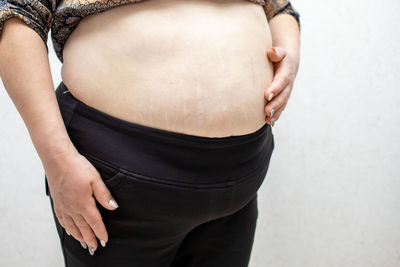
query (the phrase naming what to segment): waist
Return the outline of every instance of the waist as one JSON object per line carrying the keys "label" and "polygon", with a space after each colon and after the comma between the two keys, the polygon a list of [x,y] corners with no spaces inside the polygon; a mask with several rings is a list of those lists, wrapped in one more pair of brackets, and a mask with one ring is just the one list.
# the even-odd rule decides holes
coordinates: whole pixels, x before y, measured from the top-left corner
{"label": "waist", "polygon": [[169,182],[189,183],[194,184],[202,183],[215,185],[219,183],[226,185],[227,181],[237,183],[260,172],[265,172],[268,167],[270,157],[274,147],[273,134],[269,125],[265,124],[256,131],[250,134],[215,138],[191,135],[149,127],[139,124],[124,121],[86,105],[68,92],[68,88],[61,82],[56,91],[57,100],[71,141],[81,154],[93,159],[99,159],[123,169],[136,177],[141,177],[147,179],[156,179],[160,177]]}
{"label": "waist", "polygon": [[62,79],[74,96],[88,105],[125,120],[157,128],[201,136],[218,137],[251,133],[260,128],[265,122],[264,105],[265,107],[264,91],[272,80],[273,69],[266,56],[266,51],[272,44],[267,20],[261,6],[250,2],[242,1],[188,1],[152,0],[113,8],[103,12],[85,17],[70,36],[64,47],[64,63],[62,67]]}

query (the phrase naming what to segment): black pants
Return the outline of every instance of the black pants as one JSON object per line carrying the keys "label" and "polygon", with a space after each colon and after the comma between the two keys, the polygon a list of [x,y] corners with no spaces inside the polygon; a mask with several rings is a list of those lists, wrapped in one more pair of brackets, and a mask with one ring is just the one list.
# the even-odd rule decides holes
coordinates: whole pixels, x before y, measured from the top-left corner
{"label": "black pants", "polygon": [[75,98],[61,81],[55,92],[64,122],[71,140],[79,152],[87,158],[100,173],[104,181],[119,205],[115,211],[108,211],[96,202],[109,235],[109,240],[106,247],[99,246],[93,257],[72,236],[68,236],[56,218],[46,179],[46,192],[49,196],[66,266],[71,267],[222,267],[244,267],[248,265],[252,247],[258,214],[257,203],[257,191],[265,178],[274,146],[273,134],[269,125],[265,124],[258,130],[250,134],[222,137],[196,136],[149,127],[129,122],[110,115],[87,105]]}

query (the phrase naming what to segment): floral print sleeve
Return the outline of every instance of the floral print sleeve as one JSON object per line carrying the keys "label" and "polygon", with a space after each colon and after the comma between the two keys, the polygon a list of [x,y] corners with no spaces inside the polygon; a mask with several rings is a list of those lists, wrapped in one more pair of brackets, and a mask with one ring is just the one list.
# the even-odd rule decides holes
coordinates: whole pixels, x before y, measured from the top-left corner
{"label": "floral print sleeve", "polygon": [[[18,18],[23,21],[35,31],[36,31],[44,42],[47,43],[48,33],[50,29],[52,22],[53,15],[55,12],[58,1],[54,0],[0,0],[0,36],[3,28],[4,21],[10,18],[14,17]],[[47,44],[46,46],[47,52],[48,50]]]}
{"label": "floral print sleeve", "polygon": [[263,6],[265,14],[266,14],[268,21],[278,14],[283,14],[281,13],[292,15],[296,20],[300,28],[300,16],[298,12],[293,8],[290,1],[284,0],[264,0],[266,1],[264,6]]}

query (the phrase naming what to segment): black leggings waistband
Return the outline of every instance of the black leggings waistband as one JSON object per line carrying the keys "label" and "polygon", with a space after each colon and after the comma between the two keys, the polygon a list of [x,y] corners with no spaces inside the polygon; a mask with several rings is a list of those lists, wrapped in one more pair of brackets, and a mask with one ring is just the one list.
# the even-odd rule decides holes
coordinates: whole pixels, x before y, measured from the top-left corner
{"label": "black leggings waistband", "polygon": [[274,145],[273,137],[270,125],[266,124],[253,133],[223,137],[210,137],[190,135],[147,126],[123,120],[89,106],[73,96],[62,81],[56,89],[57,100],[69,135],[77,150],[108,162],[133,173],[145,176],[187,183],[213,183],[232,182],[236,183],[257,172],[266,171]]}

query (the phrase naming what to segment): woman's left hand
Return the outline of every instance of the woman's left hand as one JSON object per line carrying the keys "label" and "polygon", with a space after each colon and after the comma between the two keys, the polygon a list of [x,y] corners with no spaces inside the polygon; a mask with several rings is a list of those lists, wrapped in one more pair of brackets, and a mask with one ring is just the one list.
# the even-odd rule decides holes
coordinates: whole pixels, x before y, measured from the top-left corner
{"label": "woman's left hand", "polygon": [[280,115],[286,106],[291,93],[294,81],[296,74],[296,64],[287,52],[281,47],[268,48],[267,55],[270,61],[273,62],[274,70],[274,75],[273,80],[269,87],[265,90],[265,99],[267,99],[267,103],[265,107],[265,115],[266,113],[265,121],[269,124],[273,126],[275,122],[279,119]]}

